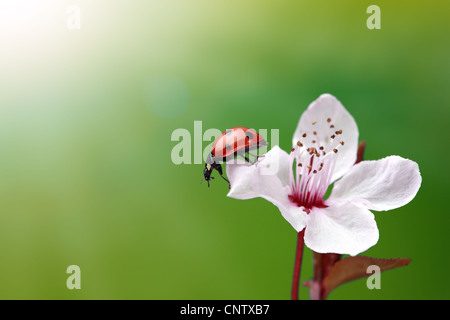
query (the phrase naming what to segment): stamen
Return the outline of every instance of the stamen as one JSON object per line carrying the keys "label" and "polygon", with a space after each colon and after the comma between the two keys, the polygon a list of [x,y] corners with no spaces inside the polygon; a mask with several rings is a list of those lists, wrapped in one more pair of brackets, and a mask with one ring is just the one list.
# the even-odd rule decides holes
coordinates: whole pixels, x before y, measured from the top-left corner
{"label": "stamen", "polygon": [[[306,212],[309,212],[312,207],[317,206],[321,207],[325,206],[324,197],[332,178],[338,155],[339,148],[344,145],[344,141],[336,139],[338,135],[342,134],[344,130],[334,130],[335,125],[332,122],[331,118],[326,118],[330,127],[323,135],[319,135],[319,130],[302,132],[302,137],[305,138],[310,135],[314,138],[310,140],[297,141],[291,151],[289,158],[293,168],[290,172],[290,180],[291,192],[288,198],[300,207],[304,207]],[[320,137],[327,138],[328,134],[328,139],[321,140]],[[312,121],[313,126],[318,122]],[[294,167],[294,160],[296,164]]]}

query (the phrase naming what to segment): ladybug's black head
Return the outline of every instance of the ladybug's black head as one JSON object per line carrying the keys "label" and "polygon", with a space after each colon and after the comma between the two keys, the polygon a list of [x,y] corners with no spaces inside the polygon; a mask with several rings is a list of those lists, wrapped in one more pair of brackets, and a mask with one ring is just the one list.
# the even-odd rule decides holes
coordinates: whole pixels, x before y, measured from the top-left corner
{"label": "ladybug's black head", "polygon": [[204,176],[204,180],[206,180],[208,184],[208,187],[210,187],[210,182],[208,182],[212,179],[214,179],[214,177],[211,177],[211,174],[213,169],[211,165],[207,163],[206,162],[205,168],[203,172]]}
{"label": "ladybug's black head", "polygon": [[220,164],[221,163],[216,163],[211,153],[207,160],[205,165],[204,172],[203,170],[204,177],[201,181],[206,180],[208,184],[208,187],[210,187],[210,180],[214,179],[214,177],[211,177],[212,172],[214,169],[218,171],[220,175],[224,180],[228,182],[230,189],[231,187],[229,180],[224,177],[223,174],[222,168]]}

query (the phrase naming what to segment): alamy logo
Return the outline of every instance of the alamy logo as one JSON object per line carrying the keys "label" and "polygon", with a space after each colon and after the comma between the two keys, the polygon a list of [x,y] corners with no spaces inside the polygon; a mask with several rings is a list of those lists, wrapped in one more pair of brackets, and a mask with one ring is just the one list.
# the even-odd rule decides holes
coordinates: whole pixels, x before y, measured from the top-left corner
{"label": "alamy logo", "polygon": [[375,29],[381,29],[381,11],[379,6],[375,5],[370,5],[367,9],[366,13],[371,14],[367,20],[366,24],[368,29],[372,30]]}
{"label": "alamy logo", "polygon": [[381,279],[380,275],[381,271],[380,267],[377,265],[369,265],[366,271],[367,274],[371,274],[367,279],[366,284],[368,289],[372,290],[373,289],[381,289]]}
{"label": "alamy logo", "polygon": [[67,274],[71,274],[67,279],[66,284],[67,288],[71,290],[76,289],[81,289],[81,271],[79,266],[77,265],[71,265],[67,267],[66,272]]}

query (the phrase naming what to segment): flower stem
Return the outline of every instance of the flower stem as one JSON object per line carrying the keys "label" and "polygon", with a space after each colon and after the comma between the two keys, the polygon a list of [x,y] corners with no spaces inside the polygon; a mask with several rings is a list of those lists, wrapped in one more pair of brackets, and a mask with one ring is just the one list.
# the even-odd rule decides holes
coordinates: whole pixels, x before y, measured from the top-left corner
{"label": "flower stem", "polygon": [[303,252],[304,242],[304,237],[305,227],[303,230],[298,233],[295,260],[292,286],[291,297],[292,300],[298,300],[299,298],[299,287],[301,268]]}

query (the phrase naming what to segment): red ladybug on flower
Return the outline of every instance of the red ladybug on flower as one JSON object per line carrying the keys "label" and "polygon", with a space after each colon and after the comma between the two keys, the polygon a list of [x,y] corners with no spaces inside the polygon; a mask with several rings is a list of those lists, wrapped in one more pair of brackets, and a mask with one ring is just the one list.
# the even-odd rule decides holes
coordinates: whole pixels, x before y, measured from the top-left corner
{"label": "red ladybug on flower", "polygon": [[204,174],[204,178],[208,183],[208,188],[210,185],[210,180],[215,178],[211,176],[213,170],[216,169],[224,180],[228,182],[230,189],[231,185],[228,179],[223,176],[222,168],[220,163],[228,161],[239,156],[248,162],[251,162],[249,158],[245,155],[247,153],[255,157],[255,162],[258,156],[255,155],[249,152],[268,145],[262,136],[258,134],[255,130],[244,127],[233,127],[235,128],[228,129],[219,136],[215,141],[212,147],[211,153],[207,157],[203,174]]}

